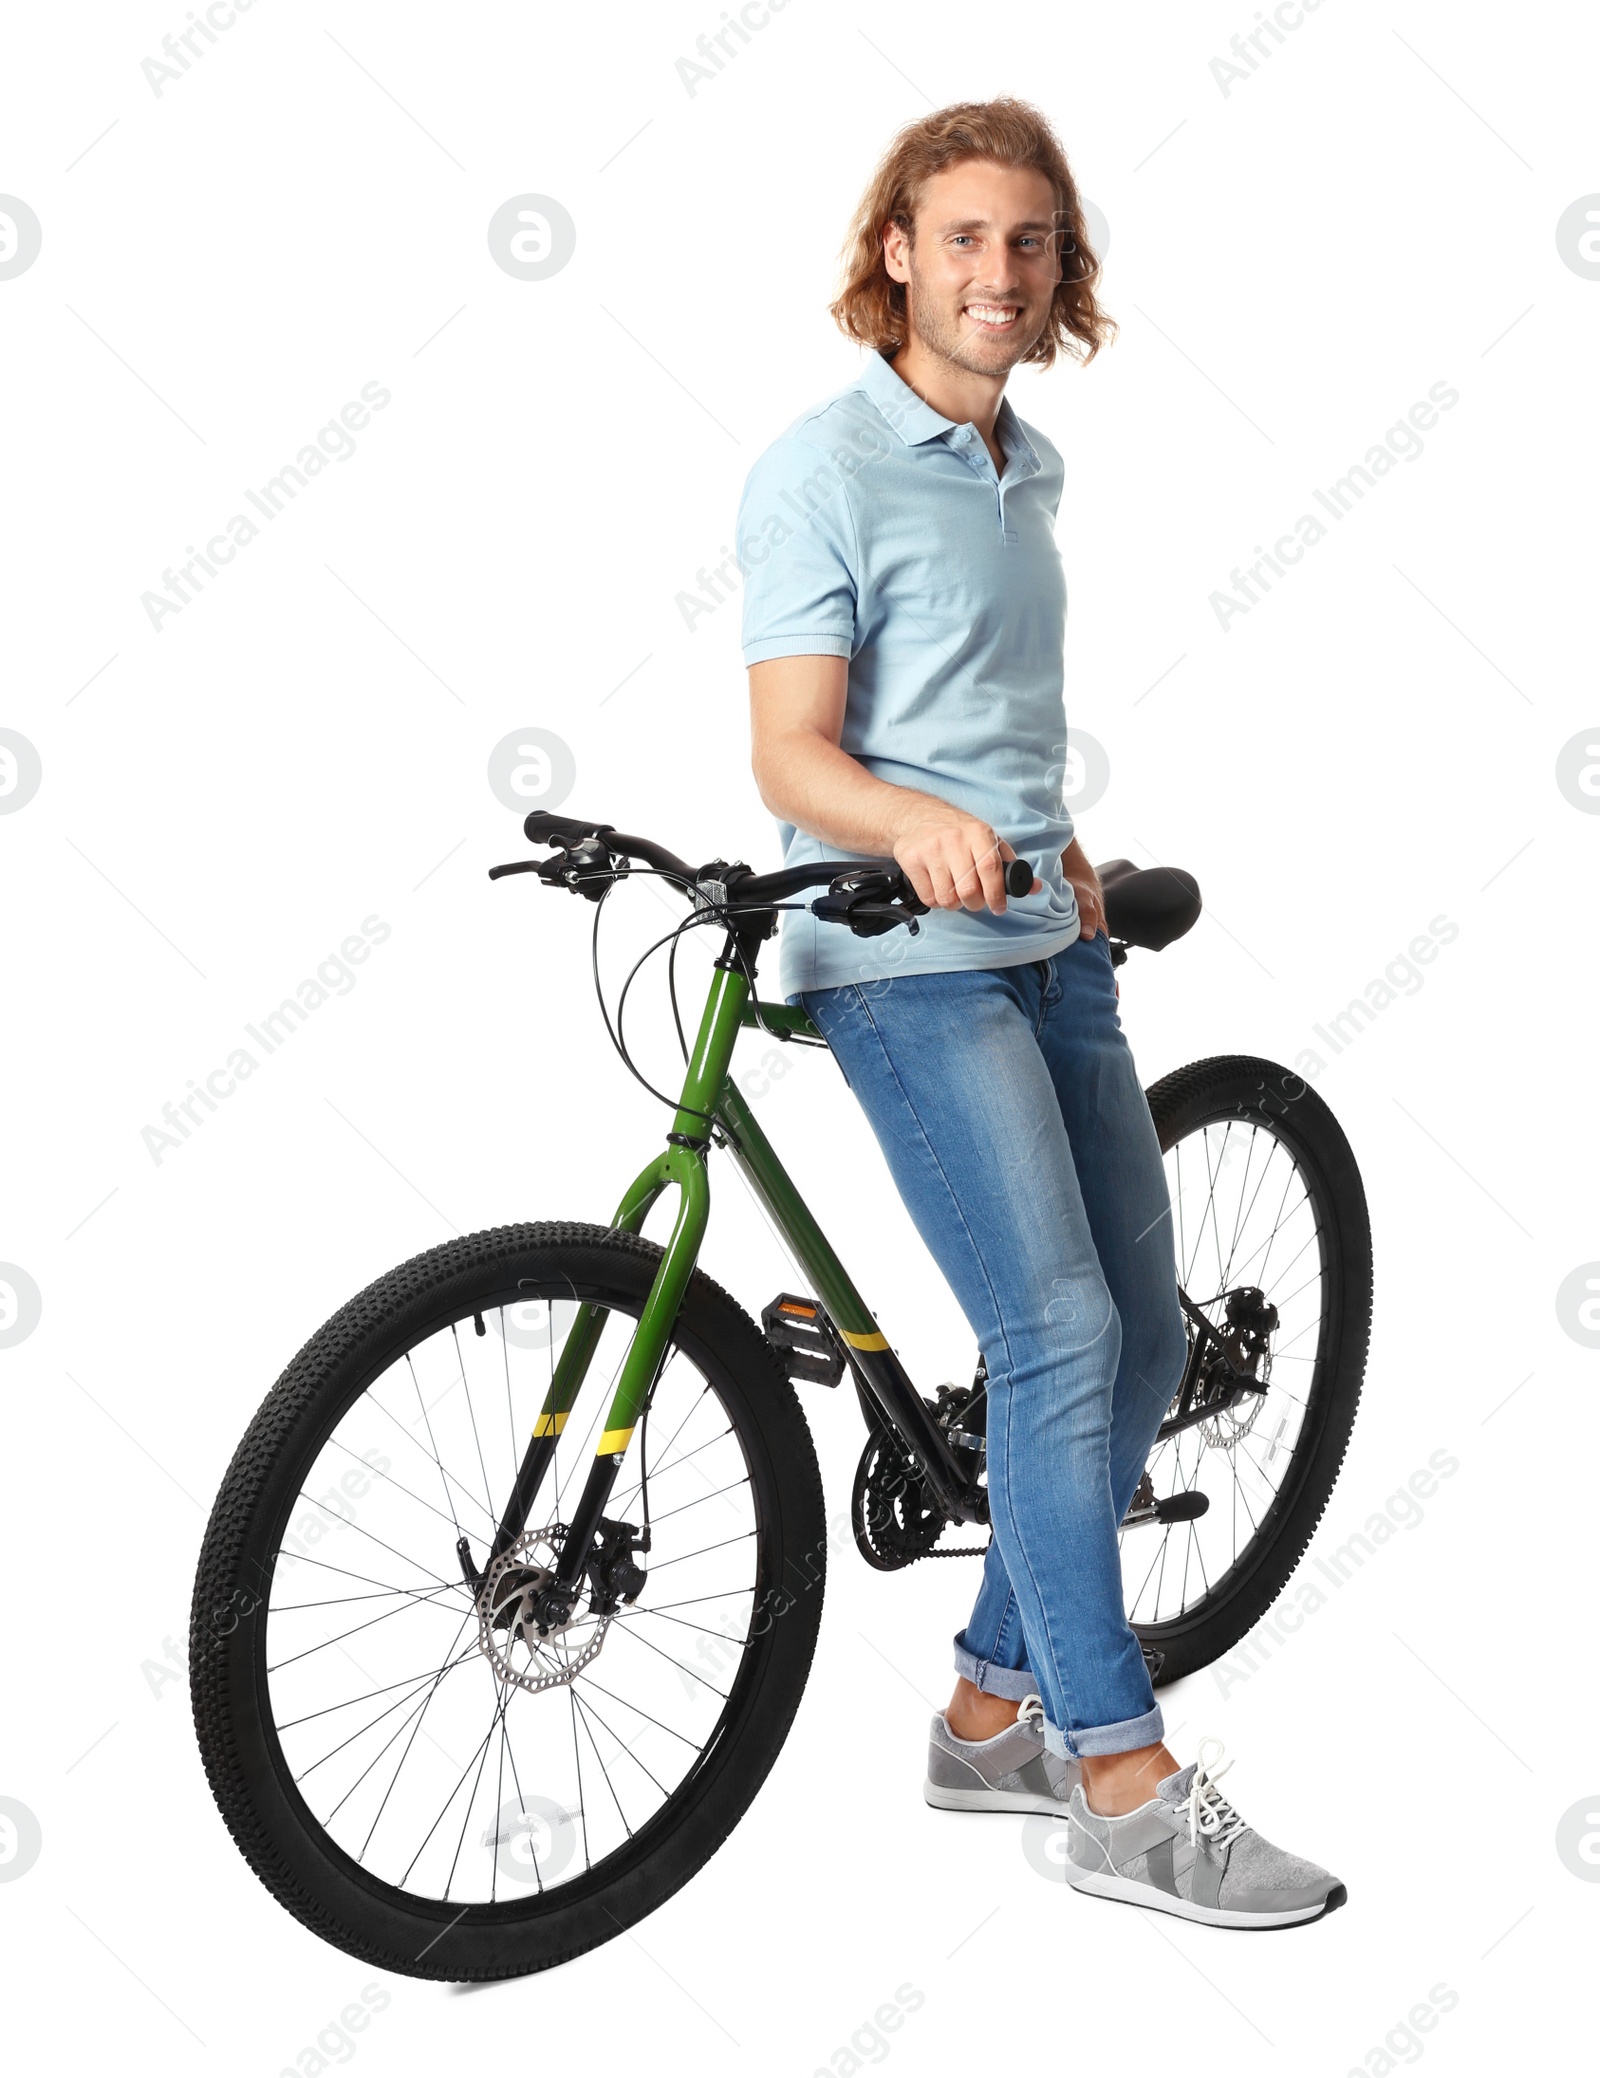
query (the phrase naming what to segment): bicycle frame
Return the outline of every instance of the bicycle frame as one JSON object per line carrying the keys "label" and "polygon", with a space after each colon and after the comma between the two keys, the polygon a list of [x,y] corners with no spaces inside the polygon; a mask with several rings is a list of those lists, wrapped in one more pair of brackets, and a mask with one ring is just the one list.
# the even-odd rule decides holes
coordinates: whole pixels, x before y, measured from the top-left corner
{"label": "bicycle frame", "polygon": [[[729,1075],[737,1035],[746,1026],[782,1036],[821,1038],[802,1012],[753,999],[751,945],[730,938],[717,967],[689,1059],[666,1148],[641,1171],[618,1204],[612,1230],[637,1234],[657,1201],[669,1188],[678,1191],[677,1217],[623,1361],[592,1465],[568,1528],[553,1586],[560,1592],[575,1592],[589,1563],[606,1504],[657,1376],[703,1240],[711,1201],[706,1157],[714,1138],[728,1148],[786,1243],[811,1280],[858,1384],[883,1418],[907,1443],[929,1488],[953,1521],[983,1520],[984,1496],[951,1447]],[[520,1534],[601,1336],[607,1309],[590,1304],[574,1324],[556,1366],[491,1556],[501,1555]]]}

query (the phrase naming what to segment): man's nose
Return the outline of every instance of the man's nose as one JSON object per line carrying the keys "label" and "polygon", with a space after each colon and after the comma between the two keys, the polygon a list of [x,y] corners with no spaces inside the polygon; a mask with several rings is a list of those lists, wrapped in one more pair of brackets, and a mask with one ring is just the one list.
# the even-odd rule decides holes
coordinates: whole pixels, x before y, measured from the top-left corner
{"label": "man's nose", "polygon": [[1021,291],[1021,276],[1014,255],[1007,246],[986,253],[976,275],[975,287],[988,292],[1001,299],[1018,295]]}

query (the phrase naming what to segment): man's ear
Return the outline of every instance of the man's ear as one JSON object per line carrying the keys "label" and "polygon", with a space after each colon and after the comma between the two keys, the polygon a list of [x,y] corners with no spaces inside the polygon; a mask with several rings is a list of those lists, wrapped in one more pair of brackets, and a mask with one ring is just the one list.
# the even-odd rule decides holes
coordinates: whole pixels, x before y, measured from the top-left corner
{"label": "man's ear", "polygon": [[892,220],[883,230],[883,252],[885,267],[891,279],[902,284],[908,283],[910,277],[909,260],[910,238],[905,228]]}

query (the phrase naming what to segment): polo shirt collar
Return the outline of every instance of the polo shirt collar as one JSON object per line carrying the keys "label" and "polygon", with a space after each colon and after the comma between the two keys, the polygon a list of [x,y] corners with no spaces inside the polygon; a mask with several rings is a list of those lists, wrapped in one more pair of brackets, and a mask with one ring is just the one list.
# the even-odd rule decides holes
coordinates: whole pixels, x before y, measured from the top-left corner
{"label": "polo shirt collar", "polygon": [[908,446],[915,446],[955,430],[955,423],[942,416],[923,400],[895,373],[891,363],[874,349],[869,354],[860,381],[863,388],[890,426]]}
{"label": "polo shirt collar", "polygon": [[996,416],[996,431],[1009,468],[1014,459],[1026,465],[1027,473],[1035,473],[1042,465],[1039,456],[1024,432],[1020,421],[1012,408],[1009,398],[1003,397]]}
{"label": "polo shirt collar", "polygon": [[[894,371],[892,364],[876,350],[869,353],[859,384],[891,427],[909,447],[956,432],[959,428],[919,397]],[[1002,399],[996,419],[996,431],[1009,463],[1014,453],[1022,457],[1032,473],[1040,466],[1039,457],[1026,437],[1007,397]]]}

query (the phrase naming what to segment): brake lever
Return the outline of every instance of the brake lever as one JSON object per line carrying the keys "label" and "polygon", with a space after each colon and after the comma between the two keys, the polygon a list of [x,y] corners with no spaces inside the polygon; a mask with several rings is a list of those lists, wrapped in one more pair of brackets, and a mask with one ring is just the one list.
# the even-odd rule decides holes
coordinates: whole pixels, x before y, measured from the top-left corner
{"label": "brake lever", "polygon": [[857,899],[852,903],[846,903],[842,910],[828,910],[824,906],[831,898],[824,897],[812,907],[826,915],[838,915],[857,936],[876,936],[902,926],[914,937],[920,930],[917,913],[896,903],[879,903]]}
{"label": "brake lever", "polygon": [[489,878],[496,879],[517,873],[535,873],[548,886],[576,892],[593,902],[600,901],[616,875],[616,859],[598,837],[589,837],[567,846],[557,847],[548,858],[523,860],[489,868]]}
{"label": "brake lever", "polygon": [[811,903],[812,913],[823,920],[844,924],[859,936],[876,936],[903,925],[914,935],[920,930],[916,919],[927,912],[902,875],[871,867],[835,879],[828,892]]}

